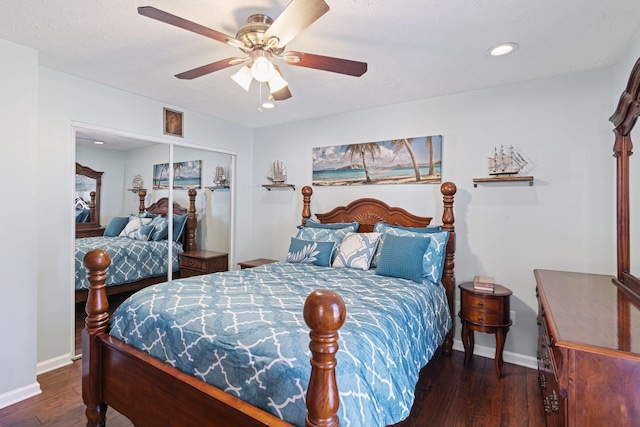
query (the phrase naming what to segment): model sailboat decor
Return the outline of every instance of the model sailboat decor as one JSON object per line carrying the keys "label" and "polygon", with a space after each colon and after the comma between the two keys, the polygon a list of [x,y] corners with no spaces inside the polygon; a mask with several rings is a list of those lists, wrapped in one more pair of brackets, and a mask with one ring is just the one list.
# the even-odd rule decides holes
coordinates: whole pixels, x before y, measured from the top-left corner
{"label": "model sailboat decor", "polygon": [[[528,182],[531,187],[533,184],[533,176],[529,176],[517,175],[529,164],[521,152],[512,146],[505,147],[501,144],[499,149],[495,146],[493,156],[488,158],[489,166],[488,166],[490,178],[473,178],[474,187],[477,187],[478,183],[515,182]],[[531,170],[531,165],[528,169]]]}
{"label": "model sailboat decor", "polygon": [[224,166],[218,165],[217,165],[215,169],[214,177],[213,181],[216,186],[225,186],[227,183],[227,179]]}
{"label": "model sailboat decor", "polygon": [[499,150],[494,147],[494,155],[489,158],[489,174],[493,176],[510,175],[514,175],[521,171],[527,164],[527,162],[519,152],[512,146],[509,146],[506,150],[502,144]]}
{"label": "model sailboat decor", "polygon": [[287,177],[287,173],[286,169],[284,165],[281,160],[276,160],[272,164],[268,173],[267,178],[274,184],[282,184],[286,181]]}

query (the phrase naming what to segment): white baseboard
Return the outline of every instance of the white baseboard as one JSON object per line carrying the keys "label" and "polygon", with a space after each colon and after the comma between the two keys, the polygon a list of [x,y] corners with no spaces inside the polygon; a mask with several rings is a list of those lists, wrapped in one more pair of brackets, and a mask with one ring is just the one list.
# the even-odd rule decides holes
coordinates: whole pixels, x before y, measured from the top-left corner
{"label": "white baseboard", "polygon": [[73,356],[70,354],[66,354],[61,356],[57,357],[38,363],[36,367],[36,371],[37,375],[38,375],[60,368],[71,364]]}
{"label": "white baseboard", "polygon": [[25,386],[19,388],[2,394],[0,394],[0,409],[1,409],[21,401],[39,394],[42,392],[38,382],[31,383],[32,384]]}
{"label": "white baseboard", "polygon": [[[534,357],[507,351],[503,351],[503,359],[505,362],[533,369],[537,369],[537,359]],[[474,347],[474,355],[488,358],[495,359],[495,348],[476,344]],[[453,349],[464,352],[464,347],[461,340],[454,339]]]}

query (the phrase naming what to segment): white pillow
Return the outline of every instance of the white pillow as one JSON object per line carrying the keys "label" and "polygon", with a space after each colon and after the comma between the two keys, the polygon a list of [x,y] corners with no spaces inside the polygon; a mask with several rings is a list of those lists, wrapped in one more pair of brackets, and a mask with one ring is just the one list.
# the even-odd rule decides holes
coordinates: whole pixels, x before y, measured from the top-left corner
{"label": "white pillow", "polygon": [[128,237],[133,239],[136,238],[136,233],[142,226],[147,225],[152,221],[152,218],[131,217],[129,221],[125,227],[119,235],[121,237]]}
{"label": "white pillow", "polygon": [[368,270],[372,259],[377,247],[381,234],[377,232],[363,233],[348,232],[336,249],[337,254],[332,264],[333,267],[344,268],[351,268],[364,270]]}

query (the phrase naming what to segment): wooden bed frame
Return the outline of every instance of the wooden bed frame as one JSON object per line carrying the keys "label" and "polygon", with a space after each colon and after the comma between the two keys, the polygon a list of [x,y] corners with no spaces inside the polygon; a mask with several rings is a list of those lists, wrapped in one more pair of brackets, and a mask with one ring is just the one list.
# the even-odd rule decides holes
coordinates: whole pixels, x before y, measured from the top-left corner
{"label": "wooden bed frame", "polygon": [[[188,214],[184,230],[181,237],[181,241],[185,251],[191,251],[197,249],[195,238],[195,233],[197,226],[195,203],[197,193],[195,189],[188,190],[189,201],[189,205],[187,209],[175,202],[173,204],[173,214],[180,215]],[[150,277],[133,282],[106,287],[106,295],[112,295],[127,292],[135,291],[151,285],[167,281],[167,273],[159,276]],[[162,198],[145,208],[146,189],[138,191],[139,201],[139,213],[149,212],[155,215],[167,216],[169,205],[168,198]],[[75,290],[75,303],[87,301],[89,290]]]}
{"label": "wooden bed frame", "polygon": [[[82,395],[86,407],[87,427],[105,426],[107,406],[111,406],[138,426],[159,426],[172,425],[189,426],[222,425],[226,427],[289,426],[292,425],[196,378],[184,373],[153,357],[108,335],[108,302],[104,284],[110,259],[107,252],[97,249],[87,253],[83,264],[89,271],[90,288],[86,306],[87,317],[82,339]],[[345,304],[336,293],[325,290],[316,290],[307,298],[303,310],[305,321],[310,328],[311,372],[306,398],[308,413],[306,419],[306,427],[334,427],[339,425],[338,415],[339,398],[335,372],[338,332],[346,317]],[[414,216],[399,208],[392,208],[376,199],[361,199],[324,214],[315,214],[322,222],[361,221],[362,231],[368,231],[376,221],[411,227],[424,227],[430,223],[431,218]],[[446,289],[450,310],[453,315],[455,233],[453,208],[456,185],[447,181],[441,187],[444,208],[442,216],[443,229],[451,232],[446,251],[445,268],[442,281]],[[310,217],[311,187],[303,187],[302,224]],[[446,354],[451,354],[453,327],[443,342],[442,351]]]}
{"label": "wooden bed frame", "polygon": [[[617,238],[617,279],[613,282],[640,307],[640,278],[631,274],[630,235],[630,186],[629,159],[632,154],[633,144],[630,135],[640,113],[640,59],[638,59],[631,72],[626,89],[622,94],[615,112],[609,120],[614,124],[615,142],[613,148],[614,156],[616,160]],[[640,183],[635,183],[637,193],[637,187]]]}

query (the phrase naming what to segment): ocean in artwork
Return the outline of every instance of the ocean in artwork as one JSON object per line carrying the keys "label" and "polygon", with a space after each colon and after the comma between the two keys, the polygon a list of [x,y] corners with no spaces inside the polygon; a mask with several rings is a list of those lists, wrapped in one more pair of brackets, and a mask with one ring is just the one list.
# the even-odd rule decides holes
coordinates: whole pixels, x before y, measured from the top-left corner
{"label": "ocean in artwork", "polygon": [[441,179],[441,169],[442,135],[435,135],[374,142],[313,148],[313,161],[312,184],[320,186],[341,185],[384,184],[439,183]]}

